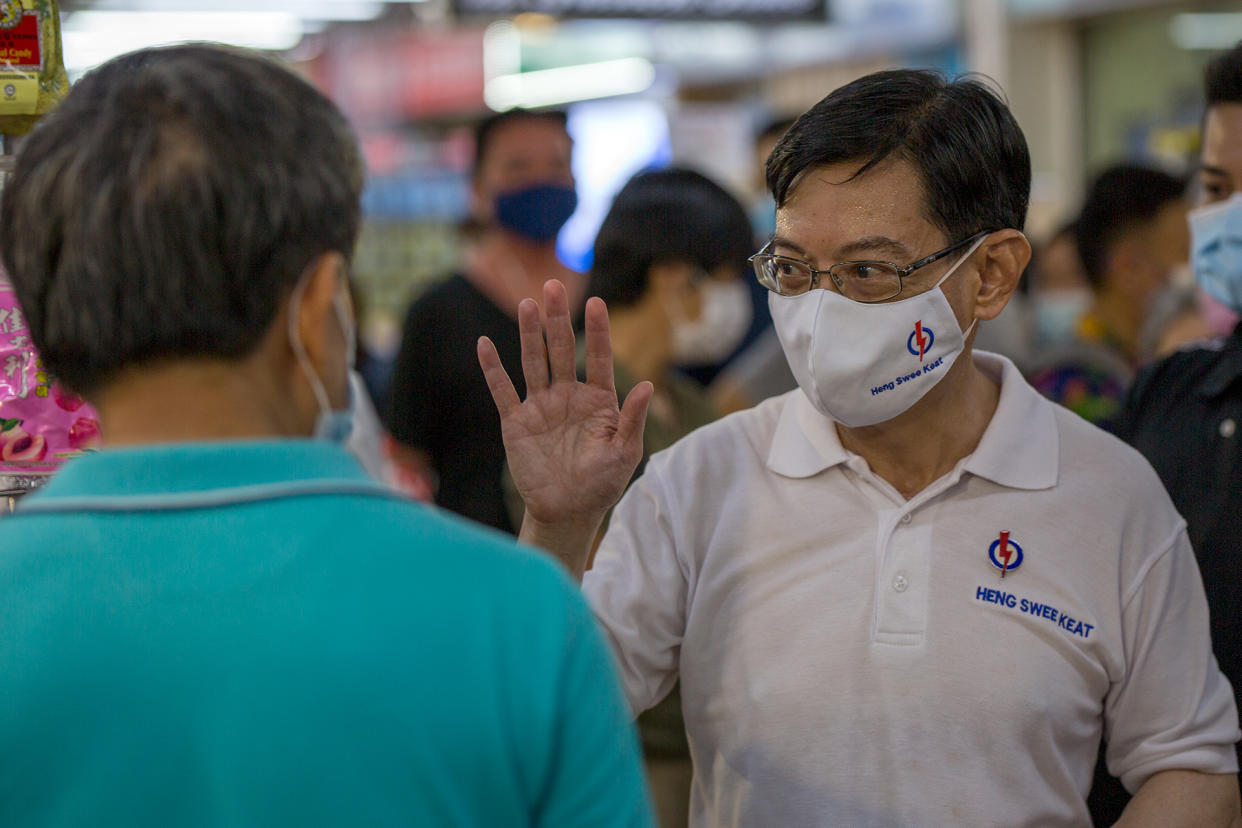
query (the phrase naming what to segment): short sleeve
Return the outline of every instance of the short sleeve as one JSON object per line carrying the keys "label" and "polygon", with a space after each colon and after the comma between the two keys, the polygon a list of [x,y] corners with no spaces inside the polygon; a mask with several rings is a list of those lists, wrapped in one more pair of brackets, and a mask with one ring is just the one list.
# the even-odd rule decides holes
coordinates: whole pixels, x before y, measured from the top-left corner
{"label": "short sleeve", "polygon": [[642,828],[654,825],[636,735],[618,680],[613,659],[584,601],[577,593],[568,595],[567,639],[557,689],[558,707],[563,717],[554,741],[550,776],[535,813],[534,824],[542,826],[609,826]]}
{"label": "short sleeve", "polygon": [[678,558],[674,522],[658,470],[663,455],[656,455],[645,473],[633,484],[612,513],[608,530],[596,555],[594,566],[584,577],[583,588],[615,651],[630,704],[635,716],[658,703],[676,683],[681,642],[685,632],[688,577]]}
{"label": "short sleeve", "polygon": [[1109,771],[1133,794],[1153,773],[1175,769],[1227,774],[1238,770],[1234,745],[1239,738],[1238,719],[1232,689],[1218,667],[1211,647],[1208,612],[1201,577],[1183,525],[1179,523],[1176,534],[1124,595],[1122,618],[1126,667],[1124,678],[1111,688],[1105,702],[1106,758]]}
{"label": "short sleeve", "polygon": [[442,339],[434,310],[426,295],[412,305],[405,320],[401,345],[395,361],[388,393],[383,406],[384,427],[399,441],[415,448],[428,450],[432,440],[434,404],[435,366],[439,363],[438,344]]}

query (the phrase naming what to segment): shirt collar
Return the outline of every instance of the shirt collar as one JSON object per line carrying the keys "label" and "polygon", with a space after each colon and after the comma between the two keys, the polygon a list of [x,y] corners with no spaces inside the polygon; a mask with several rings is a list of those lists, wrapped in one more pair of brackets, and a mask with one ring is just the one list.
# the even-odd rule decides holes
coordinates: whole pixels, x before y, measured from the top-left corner
{"label": "shirt collar", "polygon": [[[1034,490],[1050,488],[1056,483],[1058,475],[1059,440],[1054,410],[1023,378],[1012,362],[1002,356],[976,351],[973,356],[977,367],[1000,384],[1000,397],[996,411],[974,452],[966,460],[962,470],[1008,487]],[[786,396],[766,462],[770,470],[787,477],[809,477],[850,460],[851,454],[841,445],[834,422],[820,413],[800,389]]]}
{"label": "shirt collar", "polygon": [[177,492],[198,492],[310,479],[366,480],[367,476],[356,460],[339,446],[322,441],[291,439],[235,442],[178,443],[106,449],[70,461],[40,490],[32,494],[30,498],[51,499],[63,497],[164,495]]}
{"label": "shirt collar", "polygon": [[1234,383],[1242,378],[1242,322],[1240,322],[1229,337],[1223,340],[1220,347],[1221,353],[1215,364],[1198,385],[1195,393],[1203,399],[1211,399],[1219,396],[1229,389]]}

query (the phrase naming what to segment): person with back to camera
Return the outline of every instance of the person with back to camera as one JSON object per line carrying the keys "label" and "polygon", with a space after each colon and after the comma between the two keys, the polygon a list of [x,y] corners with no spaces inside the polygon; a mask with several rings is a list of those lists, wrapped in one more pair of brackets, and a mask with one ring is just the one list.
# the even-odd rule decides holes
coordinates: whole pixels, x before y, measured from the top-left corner
{"label": "person with back to camera", "polygon": [[[1199,562],[1211,615],[1212,641],[1223,672],[1232,682],[1236,698],[1242,700],[1242,574],[1238,553],[1242,530],[1242,331],[1240,324],[1231,334],[1178,352],[1144,369],[1134,380],[1117,433],[1149,459],[1188,525],[1188,533]],[[1242,47],[1242,42],[1208,63],[1204,75],[1206,105],[1200,166],[1201,202],[1189,215],[1192,267],[1198,284],[1214,299],[1234,312],[1242,313]],[[1125,802],[1112,788],[1114,808]]]}
{"label": "person with back to camera", "polygon": [[[654,705],[678,679],[693,762],[692,825],[1082,825],[1100,737],[1107,733],[1109,766],[1135,794],[1121,823],[1225,827],[1240,822],[1234,743],[1240,735],[1233,695],[1212,654],[1202,585],[1184,527],[1154,472],[1136,451],[1036,394],[1007,359],[971,350],[976,323],[999,315],[1031,254],[1023,227],[1030,189],[1030,160],[1021,130],[997,95],[978,81],[902,69],[868,75],[833,92],[799,119],[768,159],[768,181],[778,205],[776,235],[753,259],[799,389],[708,425],[655,456],[617,505],[583,588],[612,642],[634,711]],[[579,577],[597,525],[624,489],[642,449],[636,433],[653,389],[641,382],[619,407],[612,384],[606,309],[593,298],[586,307],[587,382],[573,376],[573,332],[563,287],[551,282],[544,291],[545,325],[533,300],[520,305],[527,396],[522,402],[486,339],[477,350],[500,414],[510,466],[527,506],[521,537],[553,551]]]}
{"label": "person with back to camera", "polygon": [[263,56],[195,44],[131,53],[88,73],[23,146],[0,200],[0,250],[46,368],[96,406],[109,439],[105,449],[72,462],[0,524],[0,819],[5,828],[64,826],[322,825],[647,826],[651,821],[634,735],[605,644],[576,589],[551,562],[495,533],[403,499],[368,476],[332,435],[345,410],[353,331],[345,278],[358,230],[362,171],[358,146],[340,111],[304,81]]}
{"label": "person with back to camera", "polygon": [[488,117],[477,125],[463,271],[426,291],[410,307],[389,387],[384,422],[395,439],[392,451],[397,462],[436,481],[435,501],[442,507],[476,521],[515,534],[517,527],[509,521],[502,487],[504,456],[499,424],[473,363],[472,344],[482,334],[495,341],[507,370],[516,373],[520,365],[519,333],[513,310],[523,298],[538,296],[543,281],[554,277],[568,285],[572,308],[581,309],[586,279],[558,261],[556,237],[577,206],[571,162],[572,146],[564,112],[514,109]]}

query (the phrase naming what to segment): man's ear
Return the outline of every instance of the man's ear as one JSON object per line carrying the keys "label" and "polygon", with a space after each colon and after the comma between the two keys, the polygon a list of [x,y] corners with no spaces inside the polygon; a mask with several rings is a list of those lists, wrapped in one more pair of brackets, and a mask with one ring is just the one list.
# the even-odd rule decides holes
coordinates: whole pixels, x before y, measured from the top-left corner
{"label": "man's ear", "polygon": [[1007,304],[1017,286],[1020,277],[1030,260],[1032,252],[1030,244],[1023,233],[1015,229],[1005,229],[991,234],[980,248],[979,255],[984,256],[979,272],[980,281],[975,306],[975,317],[982,320],[995,319]]}
{"label": "man's ear", "polygon": [[344,257],[338,252],[330,251],[322,254],[312,261],[303,277],[305,281],[300,303],[297,308],[290,307],[288,312],[297,314],[292,323],[296,328],[307,357],[320,377],[326,379],[325,374],[329,362],[328,355],[338,352],[340,348],[340,326],[336,319],[335,303],[338,293],[346,289],[342,282],[346,272]]}

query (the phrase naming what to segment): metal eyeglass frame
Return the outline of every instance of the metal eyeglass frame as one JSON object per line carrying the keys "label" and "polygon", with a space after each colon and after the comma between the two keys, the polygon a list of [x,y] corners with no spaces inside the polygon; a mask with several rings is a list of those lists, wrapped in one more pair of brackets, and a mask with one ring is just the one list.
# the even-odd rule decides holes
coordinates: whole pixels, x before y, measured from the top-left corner
{"label": "metal eyeglass frame", "polygon": [[[818,288],[821,274],[827,273],[843,296],[852,301],[867,304],[883,302],[900,295],[904,288],[904,279],[915,271],[929,265],[993,232],[992,230],[983,230],[918,260],[905,267],[900,267],[894,263],[875,260],[862,260],[838,262],[825,269],[816,269],[803,260],[764,252],[774,243],[770,240],[759,251],[748,258],[757,279],[763,287],[779,295],[802,295]],[[846,265],[868,265],[886,268],[898,276],[897,290],[890,295],[873,299],[857,299],[844,292],[843,281],[832,271]],[[806,269],[810,274],[810,284],[806,291],[796,294],[784,294],[779,289],[779,282],[769,284],[765,270],[767,264],[778,260],[784,260]]]}

